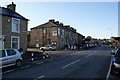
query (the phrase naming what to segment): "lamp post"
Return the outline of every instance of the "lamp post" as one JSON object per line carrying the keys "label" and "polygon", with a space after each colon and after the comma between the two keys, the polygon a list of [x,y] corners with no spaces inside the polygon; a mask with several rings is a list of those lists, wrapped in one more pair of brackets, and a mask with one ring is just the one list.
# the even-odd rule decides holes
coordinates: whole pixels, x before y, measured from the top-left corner
{"label": "lamp post", "polygon": [[[111,28],[107,28],[110,30],[111,36],[112,38],[112,29]],[[113,46],[113,40],[111,38],[111,43],[112,45],[110,46]]]}

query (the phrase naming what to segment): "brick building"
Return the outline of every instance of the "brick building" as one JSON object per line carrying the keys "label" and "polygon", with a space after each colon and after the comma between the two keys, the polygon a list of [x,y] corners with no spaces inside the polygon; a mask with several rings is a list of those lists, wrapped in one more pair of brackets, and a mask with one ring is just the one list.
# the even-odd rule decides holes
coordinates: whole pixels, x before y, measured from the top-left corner
{"label": "brick building", "polygon": [[70,46],[69,47],[79,43],[80,44],[82,44],[84,36],[76,32],[76,29],[73,28],[68,25],[64,26],[63,23],[59,23],[59,21],[55,21],[54,19],[52,20],[48,20],[50,21],[46,23],[33,28],[31,28],[30,37],[31,41],[30,39],[30,46],[33,47],[40,47],[48,45],[51,45],[56,46],[57,49],[61,49],[62,48],[66,45]]}

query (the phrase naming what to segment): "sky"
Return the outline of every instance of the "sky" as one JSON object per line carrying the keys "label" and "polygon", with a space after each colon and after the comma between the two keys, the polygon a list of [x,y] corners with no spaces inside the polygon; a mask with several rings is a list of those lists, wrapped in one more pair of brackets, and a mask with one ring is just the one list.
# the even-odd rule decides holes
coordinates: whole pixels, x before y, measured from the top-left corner
{"label": "sky", "polygon": [[[57,21],[61,22],[65,25],[69,25],[74,28],[77,29],[77,32],[85,36],[91,36],[94,38],[109,38],[112,36],[118,36],[118,3],[116,2],[14,2],[16,5],[16,11],[25,17],[30,20],[28,26],[28,30],[30,30],[30,28],[35,27],[41,24],[43,24],[49,21],[49,19],[54,19]],[[4,2],[0,3],[0,6],[5,7],[13,1],[7,1],[9,2]]]}

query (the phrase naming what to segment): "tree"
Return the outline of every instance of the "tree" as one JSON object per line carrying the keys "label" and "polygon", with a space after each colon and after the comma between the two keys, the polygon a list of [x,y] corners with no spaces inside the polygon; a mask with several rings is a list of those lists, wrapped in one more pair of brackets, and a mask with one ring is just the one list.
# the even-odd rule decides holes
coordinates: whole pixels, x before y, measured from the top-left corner
{"label": "tree", "polygon": [[86,39],[92,39],[92,37],[91,36],[87,36]]}

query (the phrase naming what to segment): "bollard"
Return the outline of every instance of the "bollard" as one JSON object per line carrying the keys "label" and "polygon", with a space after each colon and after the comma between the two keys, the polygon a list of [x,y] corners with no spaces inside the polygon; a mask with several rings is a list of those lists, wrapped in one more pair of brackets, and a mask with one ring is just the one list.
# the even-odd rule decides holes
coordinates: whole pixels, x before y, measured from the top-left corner
{"label": "bollard", "polygon": [[47,54],[46,57],[48,58],[49,57],[48,52],[47,50]]}
{"label": "bollard", "polygon": [[43,51],[43,59],[45,59],[45,51]]}
{"label": "bollard", "polygon": [[31,57],[32,55],[32,61],[34,61],[34,54],[32,52]]}

